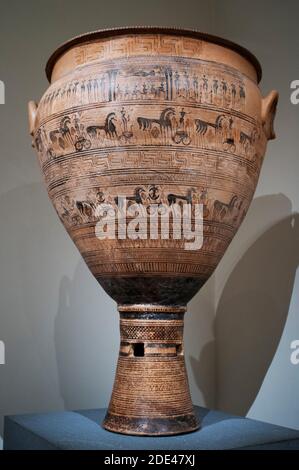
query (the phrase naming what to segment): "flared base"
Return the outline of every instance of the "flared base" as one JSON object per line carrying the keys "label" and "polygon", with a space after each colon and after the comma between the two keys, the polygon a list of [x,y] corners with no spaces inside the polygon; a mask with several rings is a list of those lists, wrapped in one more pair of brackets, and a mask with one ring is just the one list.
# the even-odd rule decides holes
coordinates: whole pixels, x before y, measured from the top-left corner
{"label": "flared base", "polygon": [[155,436],[161,436],[174,435],[192,432],[199,429],[200,425],[194,413],[190,413],[189,415],[183,415],[174,417],[160,418],[128,418],[121,416],[114,415],[108,412],[103,423],[104,428],[109,431],[124,434],[132,435]]}
{"label": "flared base", "polygon": [[109,431],[126,434],[158,436],[179,434],[196,431],[200,426],[192,406],[184,358],[183,331],[185,307],[175,307],[156,305],[129,305],[119,307],[121,340],[119,356],[114,385],[111,399],[103,427]]}

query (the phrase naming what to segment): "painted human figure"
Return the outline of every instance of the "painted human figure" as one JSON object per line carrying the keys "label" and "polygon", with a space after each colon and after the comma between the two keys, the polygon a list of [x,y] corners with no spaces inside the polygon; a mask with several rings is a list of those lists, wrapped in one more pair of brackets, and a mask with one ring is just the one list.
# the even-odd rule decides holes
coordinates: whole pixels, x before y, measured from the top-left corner
{"label": "painted human figure", "polygon": [[121,112],[121,117],[123,125],[124,132],[127,132],[128,130],[128,125],[129,117],[124,108],[125,107],[122,107]]}
{"label": "painted human figure", "polygon": [[221,82],[222,88],[222,92],[225,97],[227,93],[227,82],[223,79]]}
{"label": "painted human figure", "polygon": [[198,76],[194,75],[193,78],[193,82],[194,96],[197,101],[199,94],[199,87]]}
{"label": "painted human figure", "polygon": [[202,78],[203,86],[202,84],[203,94],[204,101],[208,101],[209,97],[208,99],[208,79],[206,75],[204,74]]}
{"label": "painted human figure", "polygon": [[186,111],[185,113],[184,108],[182,108],[179,114],[180,115],[179,120],[179,126],[178,126],[180,130],[184,130],[185,125],[185,121]]}
{"label": "painted human figure", "polygon": [[105,76],[102,76],[101,81],[101,89],[102,101],[106,101],[106,83]]}
{"label": "painted human figure", "polygon": [[147,97],[148,89],[146,85],[146,83],[143,84],[142,93],[143,97],[145,98]]}
{"label": "painted human figure", "polygon": [[190,93],[190,83],[189,76],[186,70],[184,73],[185,90],[185,94],[186,98],[188,98]]}
{"label": "painted human figure", "polygon": [[203,89],[206,93],[208,90],[208,79],[205,74],[204,76],[203,74],[202,82],[203,80]]}
{"label": "painted human figure", "polygon": [[175,71],[174,78],[175,87],[176,91],[176,95],[178,96],[180,91],[180,76],[178,72],[179,71]]}
{"label": "painted human figure", "polygon": [[240,100],[243,101],[245,100],[245,90],[243,85],[241,83],[239,86],[239,92]]}
{"label": "painted human figure", "polygon": [[233,82],[231,85],[232,104],[233,108],[235,106],[236,98],[236,86]]}
{"label": "painted human figure", "polygon": [[213,82],[213,92],[216,96],[218,93],[219,84],[218,79],[214,79]]}
{"label": "painted human figure", "polygon": [[128,100],[130,92],[128,84],[127,86],[126,84],[124,96],[126,100],[127,98]]}

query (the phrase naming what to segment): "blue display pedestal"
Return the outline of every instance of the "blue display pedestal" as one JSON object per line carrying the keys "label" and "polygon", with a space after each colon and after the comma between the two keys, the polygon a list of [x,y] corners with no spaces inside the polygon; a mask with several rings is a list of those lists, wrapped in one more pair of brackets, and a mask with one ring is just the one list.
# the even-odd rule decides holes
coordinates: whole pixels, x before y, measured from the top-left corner
{"label": "blue display pedestal", "polygon": [[299,431],[244,418],[232,416],[222,412],[209,410],[199,407],[195,407],[202,424],[201,430],[188,434],[166,437],[143,437],[129,436],[112,433],[103,429],[100,424],[103,420],[106,410],[102,409],[71,412],[56,412],[52,413],[9,416],[5,417],[4,440],[4,449],[9,450],[16,449],[20,450],[33,449],[56,450],[60,449],[71,450],[135,450],[204,450],[229,449],[299,449]]}

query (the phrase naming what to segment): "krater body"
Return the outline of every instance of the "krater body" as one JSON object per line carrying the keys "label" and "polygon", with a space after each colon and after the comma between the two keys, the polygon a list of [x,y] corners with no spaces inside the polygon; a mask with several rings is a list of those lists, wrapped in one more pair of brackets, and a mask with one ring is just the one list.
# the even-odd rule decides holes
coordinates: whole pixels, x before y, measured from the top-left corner
{"label": "krater body", "polygon": [[[187,303],[212,274],[245,216],[254,193],[268,140],[274,138],[273,123],[278,93],[272,92],[262,99],[258,86],[261,70],[256,58],[245,49],[228,41],[194,31],[149,27],[136,27],[94,32],[74,39],[59,48],[50,59],[47,66],[47,74],[51,84],[37,106],[32,101],[29,105],[30,128],[50,198],[62,222],[98,282],[118,304],[120,315],[121,344],[114,387],[104,426],[108,430],[130,434],[153,435],[174,434],[196,430],[199,425],[192,406],[184,360],[183,319]],[[173,233],[165,237],[158,222],[155,236],[151,237],[147,219],[135,227],[135,237],[129,237],[127,230],[133,218],[136,205],[142,208],[143,220],[155,208],[163,207],[171,211],[175,206],[182,210],[189,204],[194,223],[194,206],[202,206],[203,244],[192,249],[183,237]],[[123,199],[130,214],[120,232],[120,219],[113,226],[106,221],[106,235],[98,235],[106,216],[103,205],[119,212]],[[178,231],[182,236],[184,227],[182,221]],[[110,229],[114,230],[114,236],[107,236]]]}

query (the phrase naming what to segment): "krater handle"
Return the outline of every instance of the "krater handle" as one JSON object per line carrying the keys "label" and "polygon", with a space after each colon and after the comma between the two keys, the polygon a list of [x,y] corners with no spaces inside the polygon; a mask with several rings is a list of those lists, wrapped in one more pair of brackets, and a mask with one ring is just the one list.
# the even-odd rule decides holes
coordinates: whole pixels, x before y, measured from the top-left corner
{"label": "krater handle", "polygon": [[[36,102],[32,101],[31,100],[28,104],[28,110],[29,128],[29,132],[32,137],[34,136],[35,128],[36,124],[37,106],[38,106]],[[34,143],[32,140],[32,145],[34,148]]]}
{"label": "krater handle", "polygon": [[268,140],[274,139],[276,137],[274,129],[274,122],[278,100],[279,95],[277,91],[273,90],[265,97],[262,99],[261,116],[263,128],[266,136]]}

